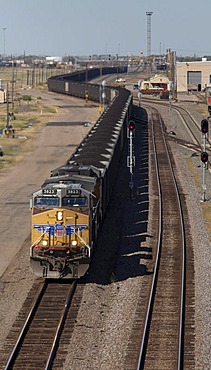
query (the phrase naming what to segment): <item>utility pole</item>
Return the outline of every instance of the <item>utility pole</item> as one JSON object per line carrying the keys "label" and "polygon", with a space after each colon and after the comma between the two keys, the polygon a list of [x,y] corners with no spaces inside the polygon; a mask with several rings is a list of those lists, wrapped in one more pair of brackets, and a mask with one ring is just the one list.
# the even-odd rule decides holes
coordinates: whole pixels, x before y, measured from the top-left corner
{"label": "utility pole", "polygon": [[15,81],[14,76],[14,66],[13,66],[12,81],[12,113],[14,110],[14,85]]}
{"label": "utility pole", "polygon": [[9,85],[7,82],[7,118],[6,129],[10,130],[9,129]]}

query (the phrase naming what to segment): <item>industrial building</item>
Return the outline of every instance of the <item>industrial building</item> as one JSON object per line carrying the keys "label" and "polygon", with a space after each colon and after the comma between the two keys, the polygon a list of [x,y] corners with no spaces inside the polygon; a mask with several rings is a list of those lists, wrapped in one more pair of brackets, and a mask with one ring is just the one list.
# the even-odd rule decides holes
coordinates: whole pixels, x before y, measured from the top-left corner
{"label": "industrial building", "polygon": [[168,90],[169,90],[169,79],[165,75],[157,74],[156,75],[152,77],[148,80],[144,80],[141,84],[141,90],[159,89]]}
{"label": "industrial building", "polygon": [[207,59],[202,57],[202,61],[186,62],[177,62],[176,65],[176,76],[177,92],[186,92],[188,93],[192,91],[203,91],[207,85],[211,83],[211,61],[207,61]]}

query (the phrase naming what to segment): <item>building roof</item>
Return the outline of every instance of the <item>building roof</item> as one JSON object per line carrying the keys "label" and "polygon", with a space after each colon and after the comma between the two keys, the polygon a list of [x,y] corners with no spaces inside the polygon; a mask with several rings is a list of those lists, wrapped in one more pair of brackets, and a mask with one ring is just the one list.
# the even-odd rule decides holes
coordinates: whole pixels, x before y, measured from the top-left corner
{"label": "building roof", "polygon": [[150,83],[164,83],[168,84],[169,82],[169,80],[167,76],[160,74],[157,75],[157,73],[155,76],[150,78]]}

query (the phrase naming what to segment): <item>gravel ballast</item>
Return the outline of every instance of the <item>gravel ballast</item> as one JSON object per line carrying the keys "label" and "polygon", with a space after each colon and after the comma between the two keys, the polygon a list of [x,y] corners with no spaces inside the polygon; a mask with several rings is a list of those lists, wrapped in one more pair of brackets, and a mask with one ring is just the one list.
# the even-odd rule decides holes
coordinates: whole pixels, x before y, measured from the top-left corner
{"label": "gravel ballast", "polygon": [[[124,249],[124,242],[120,250],[120,241],[113,237],[119,229],[122,221],[127,226],[127,217],[130,221],[130,206],[126,203],[124,210],[128,209],[128,214],[122,216],[122,208],[116,206],[116,216],[111,229],[107,230],[105,243],[105,247],[96,252],[94,259],[102,261],[98,266],[93,265],[85,287],[77,321],[68,348],[68,355],[63,370],[116,370],[124,367],[128,344],[140,292],[147,277],[141,269],[145,269],[141,264],[138,273],[134,272],[134,258],[133,249],[131,244],[131,256],[128,250]],[[187,149],[172,143],[171,147],[174,157],[180,182],[186,197],[194,249],[195,277],[195,329],[195,370],[209,370],[211,361],[210,354],[210,339],[211,335],[210,322],[210,240],[203,217],[201,206],[201,189],[195,185],[193,173],[189,172],[188,162],[190,158],[197,174],[201,177],[201,168],[198,167],[199,161],[198,157],[191,157],[191,152]],[[6,337],[36,277],[32,273],[29,266],[29,240],[27,240],[13,262],[8,268],[0,280],[0,321],[1,325],[0,338],[0,353]],[[161,106],[162,115],[168,131],[174,129],[178,135],[184,138],[187,133],[183,128],[177,113],[172,113],[171,121],[169,121],[169,109]],[[207,175],[207,205],[211,205],[211,176],[210,171]],[[200,116],[197,110],[197,106],[191,105],[190,110],[198,120]],[[118,204],[124,204],[124,194],[117,190],[117,195],[121,198]],[[126,226],[121,240],[127,239],[127,230]],[[112,213],[108,213],[108,222],[113,217]],[[124,177],[118,180],[121,184],[125,181]],[[111,201],[111,207],[115,200],[115,194]],[[149,235],[152,224],[149,223],[148,230]],[[109,251],[105,248],[108,244]]]}

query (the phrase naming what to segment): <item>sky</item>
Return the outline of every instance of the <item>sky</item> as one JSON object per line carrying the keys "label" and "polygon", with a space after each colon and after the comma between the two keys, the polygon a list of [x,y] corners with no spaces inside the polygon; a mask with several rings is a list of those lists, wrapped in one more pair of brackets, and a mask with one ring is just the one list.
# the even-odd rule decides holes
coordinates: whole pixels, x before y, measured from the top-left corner
{"label": "sky", "polygon": [[0,54],[12,55],[16,56],[21,54],[32,55],[62,56],[71,55],[76,56],[98,54],[138,55],[142,52],[147,55],[147,19],[146,12],[153,12],[151,19],[151,54],[164,54],[169,47],[178,56],[198,56],[211,55],[211,43],[208,35],[210,34],[211,0],[84,0],[0,0]]}

